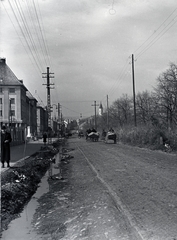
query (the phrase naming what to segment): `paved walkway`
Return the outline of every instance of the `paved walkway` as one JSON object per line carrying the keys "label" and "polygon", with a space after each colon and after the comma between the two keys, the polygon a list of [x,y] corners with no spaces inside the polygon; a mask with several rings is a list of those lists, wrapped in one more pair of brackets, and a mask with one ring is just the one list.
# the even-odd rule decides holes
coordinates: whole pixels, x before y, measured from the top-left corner
{"label": "paved walkway", "polygon": [[[11,158],[10,165],[12,166],[18,161],[20,161],[29,157],[33,154],[41,149],[41,146],[45,146],[43,145],[43,141],[44,140],[40,139],[36,141],[31,141],[27,143],[21,145],[13,146],[11,148]],[[6,162],[5,164],[5,168],[0,168],[0,172],[3,172],[7,170],[9,168],[6,168]],[[53,140],[54,142],[54,139]]]}

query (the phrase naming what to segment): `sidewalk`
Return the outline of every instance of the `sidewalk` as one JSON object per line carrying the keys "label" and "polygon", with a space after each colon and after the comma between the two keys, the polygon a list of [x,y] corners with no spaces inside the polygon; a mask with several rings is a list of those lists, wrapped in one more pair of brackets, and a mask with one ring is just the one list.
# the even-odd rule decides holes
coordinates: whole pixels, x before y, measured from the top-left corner
{"label": "sidewalk", "polygon": [[[43,146],[43,141],[44,140],[40,139],[36,141],[31,141],[27,143],[21,145],[13,146],[11,148],[11,155],[10,166],[12,166],[18,161],[20,161],[29,157],[33,154],[41,149],[41,146]],[[9,168],[6,168],[6,162],[5,164],[5,168],[0,168],[0,172],[3,172],[7,170]]]}

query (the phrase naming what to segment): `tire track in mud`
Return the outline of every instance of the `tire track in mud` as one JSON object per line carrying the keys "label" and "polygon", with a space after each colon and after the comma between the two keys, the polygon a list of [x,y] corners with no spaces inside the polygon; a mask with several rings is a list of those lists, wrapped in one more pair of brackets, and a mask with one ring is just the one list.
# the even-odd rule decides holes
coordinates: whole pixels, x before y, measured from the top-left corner
{"label": "tire track in mud", "polygon": [[115,204],[117,208],[122,214],[125,218],[123,219],[125,220],[127,225],[132,229],[133,233],[135,236],[137,240],[145,240],[145,239],[142,232],[137,225],[136,221],[133,216],[132,216],[128,210],[128,209],[122,202],[119,197],[116,193],[116,192],[112,190],[108,183],[101,177],[100,176],[98,172],[87,156],[84,153],[80,147],[76,144],[76,145],[78,149],[84,157],[88,164],[92,170],[96,175],[97,178],[103,185],[108,191],[109,195],[111,196],[114,201]]}

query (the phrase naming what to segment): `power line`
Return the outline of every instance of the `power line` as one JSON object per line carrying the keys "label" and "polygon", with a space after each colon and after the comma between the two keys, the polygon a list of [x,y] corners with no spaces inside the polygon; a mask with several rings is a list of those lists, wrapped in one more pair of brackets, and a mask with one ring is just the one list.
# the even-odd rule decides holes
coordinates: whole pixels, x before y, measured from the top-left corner
{"label": "power line", "polygon": [[109,95],[116,91],[118,87],[122,82],[127,73],[127,69],[129,64],[129,58],[127,58],[125,63],[123,67],[120,72],[119,76],[116,78],[120,80],[118,82],[117,80],[107,92],[108,96]]}
{"label": "power line", "polygon": [[[41,25],[39,19],[36,7],[34,0],[33,0],[33,4],[36,16],[37,21],[39,26],[39,29],[41,34],[42,40],[44,47],[45,53],[47,56],[49,60],[49,64],[50,62],[48,51],[46,44],[46,42],[44,38],[44,35],[43,34]],[[46,66],[47,64],[46,58],[45,56]]]}
{"label": "power line", "polygon": [[166,31],[163,30],[172,23],[173,20],[174,22],[174,20],[177,16],[176,17],[161,31],[147,46],[137,55],[136,59],[138,59],[138,57],[139,57],[145,52],[153,45],[168,31],[177,21],[173,23],[170,27],[166,29]]}
{"label": "power line", "polygon": [[[10,21],[12,25],[13,26],[16,33],[18,37],[26,52],[31,62],[37,70],[38,75],[39,73],[38,68],[37,67],[32,60],[32,59],[24,44],[24,43],[21,38],[17,30],[15,25],[10,16],[3,2],[2,2],[4,9],[5,10]],[[41,74],[40,75],[41,77]]]}
{"label": "power line", "polygon": [[26,19],[25,14],[24,15],[23,10],[19,1],[19,5],[18,5],[16,0],[15,0],[15,4],[20,16],[23,23],[23,25],[25,28],[27,36],[32,46],[32,48],[34,52],[35,53],[42,71],[41,63],[37,48],[35,44],[35,42],[33,38],[32,34],[28,25],[28,23]]}
{"label": "power line", "polygon": [[23,36],[28,47],[28,49],[29,49],[33,59],[34,60],[39,71],[41,74],[40,66],[39,68],[38,62],[37,62],[32,50],[27,39],[23,30],[21,26],[17,16],[11,3],[10,4],[10,0],[8,0],[8,2],[15,18],[20,29]]}
{"label": "power line", "polygon": [[[170,14],[160,25],[157,29],[157,30],[153,31],[155,32],[149,36],[144,42],[144,43],[139,46],[134,52],[136,52],[140,49],[141,49],[142,45],[143,46],[145,47],[137,54],[137,57],[139,57],[145,52],[153,45],[168,31],[176,22],[173,22],[177,16],[176,14],[171,21],[170,19],[170,23],[169,21],[168,24],[164,26],[164,24],[168,21],[170,17],[172,17],[172,15],[177,9],[177,8],[173,10]],[[164,27],[160,30],[162,31],[158,32],[163,25]],[[149,43],[149,41],[152,37],[152,39]],[[168,25],[172,24],[171,25],[171,26]],[[156,35],[156,36],[153,35],[157,34]],[[147,46],[146,44],[147,42]]]}
{"label": "power line", "polygon": [[156,33],[164,24],[172,15],[177,9],[177,8],[173,10],[170,14],[159,26],[145,41],[133,52],[135,53],[150,39],[155,33],[156,35]]}
{"label": "power line", "polygon": [[[26,1],[28,11],[29,15],[29,18],[31,22],[31,25],[34,27],[30,29],[34,29],[34,33],[38,40],[38,42],[40,46],[40,49],[38,46],[38,51],[41,50],[41,52],[43,56],[42,60],[43,58],[45,61],[45,55],[43,49],[43,47],[41,41],[40,35],[36,24],[35,23],[37,22],[33,21],[36,19],[34,19],[35,17],[33,13],[34,11],[33,12],[29,3],[29,1]],[[39,54],[40,58],[40,61],[43,62],[41,59],[41,57]],[[45,63],[46,65],[47,67],[47,63]]]}

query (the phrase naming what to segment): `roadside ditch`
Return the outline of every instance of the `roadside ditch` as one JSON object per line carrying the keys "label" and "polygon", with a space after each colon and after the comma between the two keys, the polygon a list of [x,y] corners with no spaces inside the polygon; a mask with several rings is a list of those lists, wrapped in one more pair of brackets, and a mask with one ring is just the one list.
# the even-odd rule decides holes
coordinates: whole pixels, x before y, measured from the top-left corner
{"label": "roadside ditch", "polygon": [[41,148],[40,151],[30,156],[30,158],[21,161],[17,163],[6,171],[1,173],[1,222],[0,239],[3,231],[8,229],[10,222],[18,217],[22,211],[24,207],[30,200],[37,190],[42,178],[46,174],[47,170],[49,174],[48,178],[52,178],[52,163],[55,163],[56,159],[55,158],[57,154],[61,151],[61,155],[63,159],[67,158],[71,158],[71,156],[63,152],[67,152],[67,149],[65,149],[65,141],[57,141],[51,145]]}

